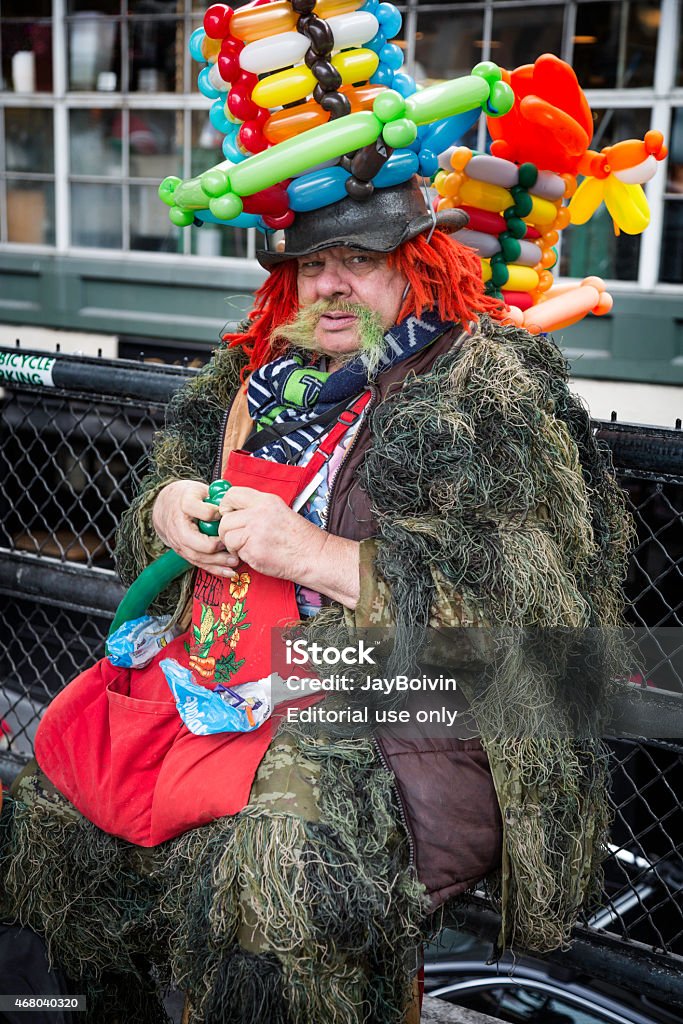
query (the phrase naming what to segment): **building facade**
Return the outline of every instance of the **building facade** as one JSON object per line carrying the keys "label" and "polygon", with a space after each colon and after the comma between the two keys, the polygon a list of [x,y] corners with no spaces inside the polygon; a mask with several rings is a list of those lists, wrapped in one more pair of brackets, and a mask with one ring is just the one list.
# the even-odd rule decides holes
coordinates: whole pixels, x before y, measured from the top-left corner
{"label": "building facade", "polygon": [[[184,352],[214,344],[224,322],[239,320],[263,274],[253,256],[256,243],[253,231],[210,226],[180,230],[173,226],[155,192],[160,180],[171,173],[188,178],[221,160],[220,139],[208,120],[209,102],[199,91],[186,40],[201,23],[205,7],[188,0],[0,0],[0,323],[117,335],[122,355],[138,349]],[[593,149],[658,128],[669,142],[670,156],[647,187],[653,222],[643,237],[615,236],[605,208],[583,228],[570,228],[563,236],[560,273],[575,278],[597,273],[607,281],[616,301],[613,313],[569,328],[562,340],[576,374],[598,378],[683,383],[683,57],[680,0],[472,0],[428,3],[411,0],[403,6],[402,46],[408,71],[423,84],[467,74],[475,63],[488,58],[510,69],[551,51],[572,63],[596,116]],[[464,142],[480,150],[487,145],[484,119]]]}

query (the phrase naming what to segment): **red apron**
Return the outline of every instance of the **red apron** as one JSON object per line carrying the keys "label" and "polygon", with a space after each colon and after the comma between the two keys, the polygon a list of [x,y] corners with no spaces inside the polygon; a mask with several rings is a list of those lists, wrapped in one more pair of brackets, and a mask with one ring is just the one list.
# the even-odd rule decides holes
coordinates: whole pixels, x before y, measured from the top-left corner
{"label": "red apron", "polygon": [[[159,661],[169,657],[192,669],[196,681],[212,687],[219,682],[232,686],[262,678],[283,664],[283,643],[276,644],[273,626],[284,626],[299,619],[293,582],[263,575],[242,562],[237,582],[201,571],[197,574],[192,626],[141,669],[115,667],[105,658],[73,680],[50,704],[36,733],[35,754],[42,771],[82,814],[105,831],[141,846],[153,846],[220,817],[236,814],[247,804],[256,771],[288,706],[305,707],[322,699],[319,694],[279,703],[270,718],[253,732],[196,736],[183,725]],[[268,462],[241,451],[230,452],[225,475],[231,483],[278,495],[290,506],[298,494],[310,483],[370,399],[367,391],[337,420],[305,467]]]}

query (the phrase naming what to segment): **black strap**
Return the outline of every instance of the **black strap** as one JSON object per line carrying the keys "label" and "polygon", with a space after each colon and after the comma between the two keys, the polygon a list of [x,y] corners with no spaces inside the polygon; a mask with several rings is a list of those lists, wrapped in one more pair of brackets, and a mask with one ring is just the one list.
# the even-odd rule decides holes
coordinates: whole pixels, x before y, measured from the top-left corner
{"label": "black strap", "polygon": [[254,429],[240,449],[250,453],[278,440],[286,440],[287,435],[303,427],[318,426],[324,428],[335,422],[339,415],[353,404],[359,396],[354,396],[335,405],[318,416],[308,420],[294,420],[279,424],[272,424],[259,430]]}

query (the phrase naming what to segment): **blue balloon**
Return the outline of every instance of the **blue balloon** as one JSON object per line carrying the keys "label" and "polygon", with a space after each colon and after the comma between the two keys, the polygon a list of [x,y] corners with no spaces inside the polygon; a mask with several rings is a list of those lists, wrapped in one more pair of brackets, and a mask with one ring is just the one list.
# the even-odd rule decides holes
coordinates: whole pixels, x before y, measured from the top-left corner
{"label": "blue balloon", "polygon": [[417,87],[413,78],[405,72],[397,72],[394,76],[392,88],[405,98],[409,97],[417,91]]}
{"label": "blue balloon", "polygon": [[401,28],[402,22],[402,17],[400,13],[394,5],[389,3],[380,3],[374,12],[380,23],[382,30],[389,39],[397,35]]}
{"label": "blue balloon", "polygon": [[206,223],[217,224],[226,227],[240,227],[247,228],[260,226],[261,220],[260,216],[255,214],[243,213],[228,221],[218,219],[208,210],[199,210],[194,212],[196,218]]}
{"label": "blue balloon", "polygon": [[364,48],[370,49],[379,54],[381,50],[386,44],[387,41],[385,36],[381,29],[380,29],[372,39],[364,44]]}
{"label": "blue balloon", "polygon": [[478,108],[438,121],[428,127],[429,131],[424,140],[425,147],[437,154],[442,153],[457,142],[477,121],[481,113],[481,108]]}
{"label": "blue balloon", "polygon": [[200,71],[197,79],[199,91],[205,96],[210,99],[218,99],[223,95],[220,91],[214,88],[209,79],[211,67],[212,66],[208,65]]}
{"label": "blue balloon", "polygon": [[222,145],[222,150],[225,158],[235,163],[239,163],[246,159],[247,154],[243,153],[239,148],[237,144],[237,135],[239,130],[239,126],[230,126],[234,127],[235,131],[225,136]]}
{"label": "blue balloon", "polygon": [[420,173],[427,177],[431,177],[436,173],[439,168],[438,157],[435,153],[424,148],[419,155],[419,161]]}
{"label": "blue balloon", "polygon": [[338,166],[334,166],[317,170],[293,179],[287,189],[291,209],[297,212],[314,210],[339,201],[347,196],[345,185],[346,181],[350,176],[349,172]]}
{"label": "blue balloon", "polygon": [[372,84],[383,85],[388,87],[392,87],[394,73],[391,69],[382,64],[380,64],[375,72],[368,81]]}
{"label": "blue balloon", "polygon": [[380,188],[393,186],[407,181],[418,171],[419,159],[416,153],[408,149],[401,149],[394,152],[373,179],[373,184]]}
{"label": "blue balloon", "polygon": [[382,47],[379,53],[380,61],[385,65],[395,71],[402,67],[404,58],[401,49],[394,44],[388,43]]}
{"label": "blue balloon", "polygon": [[367,0],[360,8],[360,10],[375,14],[376,10],[380,5],[378,0]]}
{"label": "blue balloon", "polygon": [[234,123],[227,118],[225,114],[225,100],[222,98],[216,100],[210,109],[209,118],[212,125],[216,130],[224,134],[228,134],[234,126]]}
{"label": "blue balloon", "polygon": [[192,58],[201,63],[205,63],[205,58],[201,49],[201,45],[205,37],[205,31],[202,27],[198,28],[192,33],[188,42],[188,47]]}

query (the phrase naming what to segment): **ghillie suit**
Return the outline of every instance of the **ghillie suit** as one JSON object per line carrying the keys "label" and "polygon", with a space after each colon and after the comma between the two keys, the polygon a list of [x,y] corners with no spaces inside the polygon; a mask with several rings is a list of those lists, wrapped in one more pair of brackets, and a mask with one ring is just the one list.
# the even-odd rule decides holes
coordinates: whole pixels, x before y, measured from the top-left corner
{"label": "ghillie suit", "polygon": [[[591,432],[586,412],[568,392],[566,364],[551,341],[482,318],[461,345],[440,353],[425,373],[410,374],[377,405],[353,453],[363,452],[359,475],[373,533],[361,542],[361,597],[354,613],[332,604],[306,627],[316,639],[330,642],[344,629],[393,624],[396,632],[391,664],[406,672],[429,639],[469,648],[458,677],[471,699],[501,805],[504,839],[500,894],[506,944],[541,951],[565,943],[580,907],[597,878],[608,817],[599,711],[614,665],[608,630],[586,649],[587,629],[617,625],[630,531],[622,497]],[[240,815],[197,829],[148,853],[148,870],[140,872],[141,852],[46,804],[40,783],[27,780],[18,787],[4,865],[10,910],[48,936],[53,953],[69,974],[97,977],[113,964],[149,989],[135,956],[146,953],[158,973],[189,991],[196,1020],[331,1022],[399,1023],[410,978],[409,952],[428,908],[410,869],[392,776],[382,769],[371,741],[354,737],[315,737],[280,734],[262,765],[265,789]],[[169,429],[156,441],[151,473],[120,527],[119,571],[128,582],[160,551],[151,523],[151,506],[162,485],[179,478],[211,480],[216,474],[216,436],[240,377],[234,350],[219,350],[213,363],[171,402]],[[282,741],[319,767],[319,811],[280,806],[290,787],[273,791],[268,777]],[[188,577],[154,608],[182,615],[192,589]],[[99,887],[110,896],[99,906],[97,926],[83,920]],[[458,639],[462,626],[484,626],[481,639]],[[249,947],[250,921],[266,941]],[[73,860],[84,867],[72,883],[68,865]],[[426,812],[438,817],[438,792]],[[267,893],[258,883],[269,864]],[[564,699],[569,686],[578,712]],[[415,772],[426,767],[416,754]]]}

